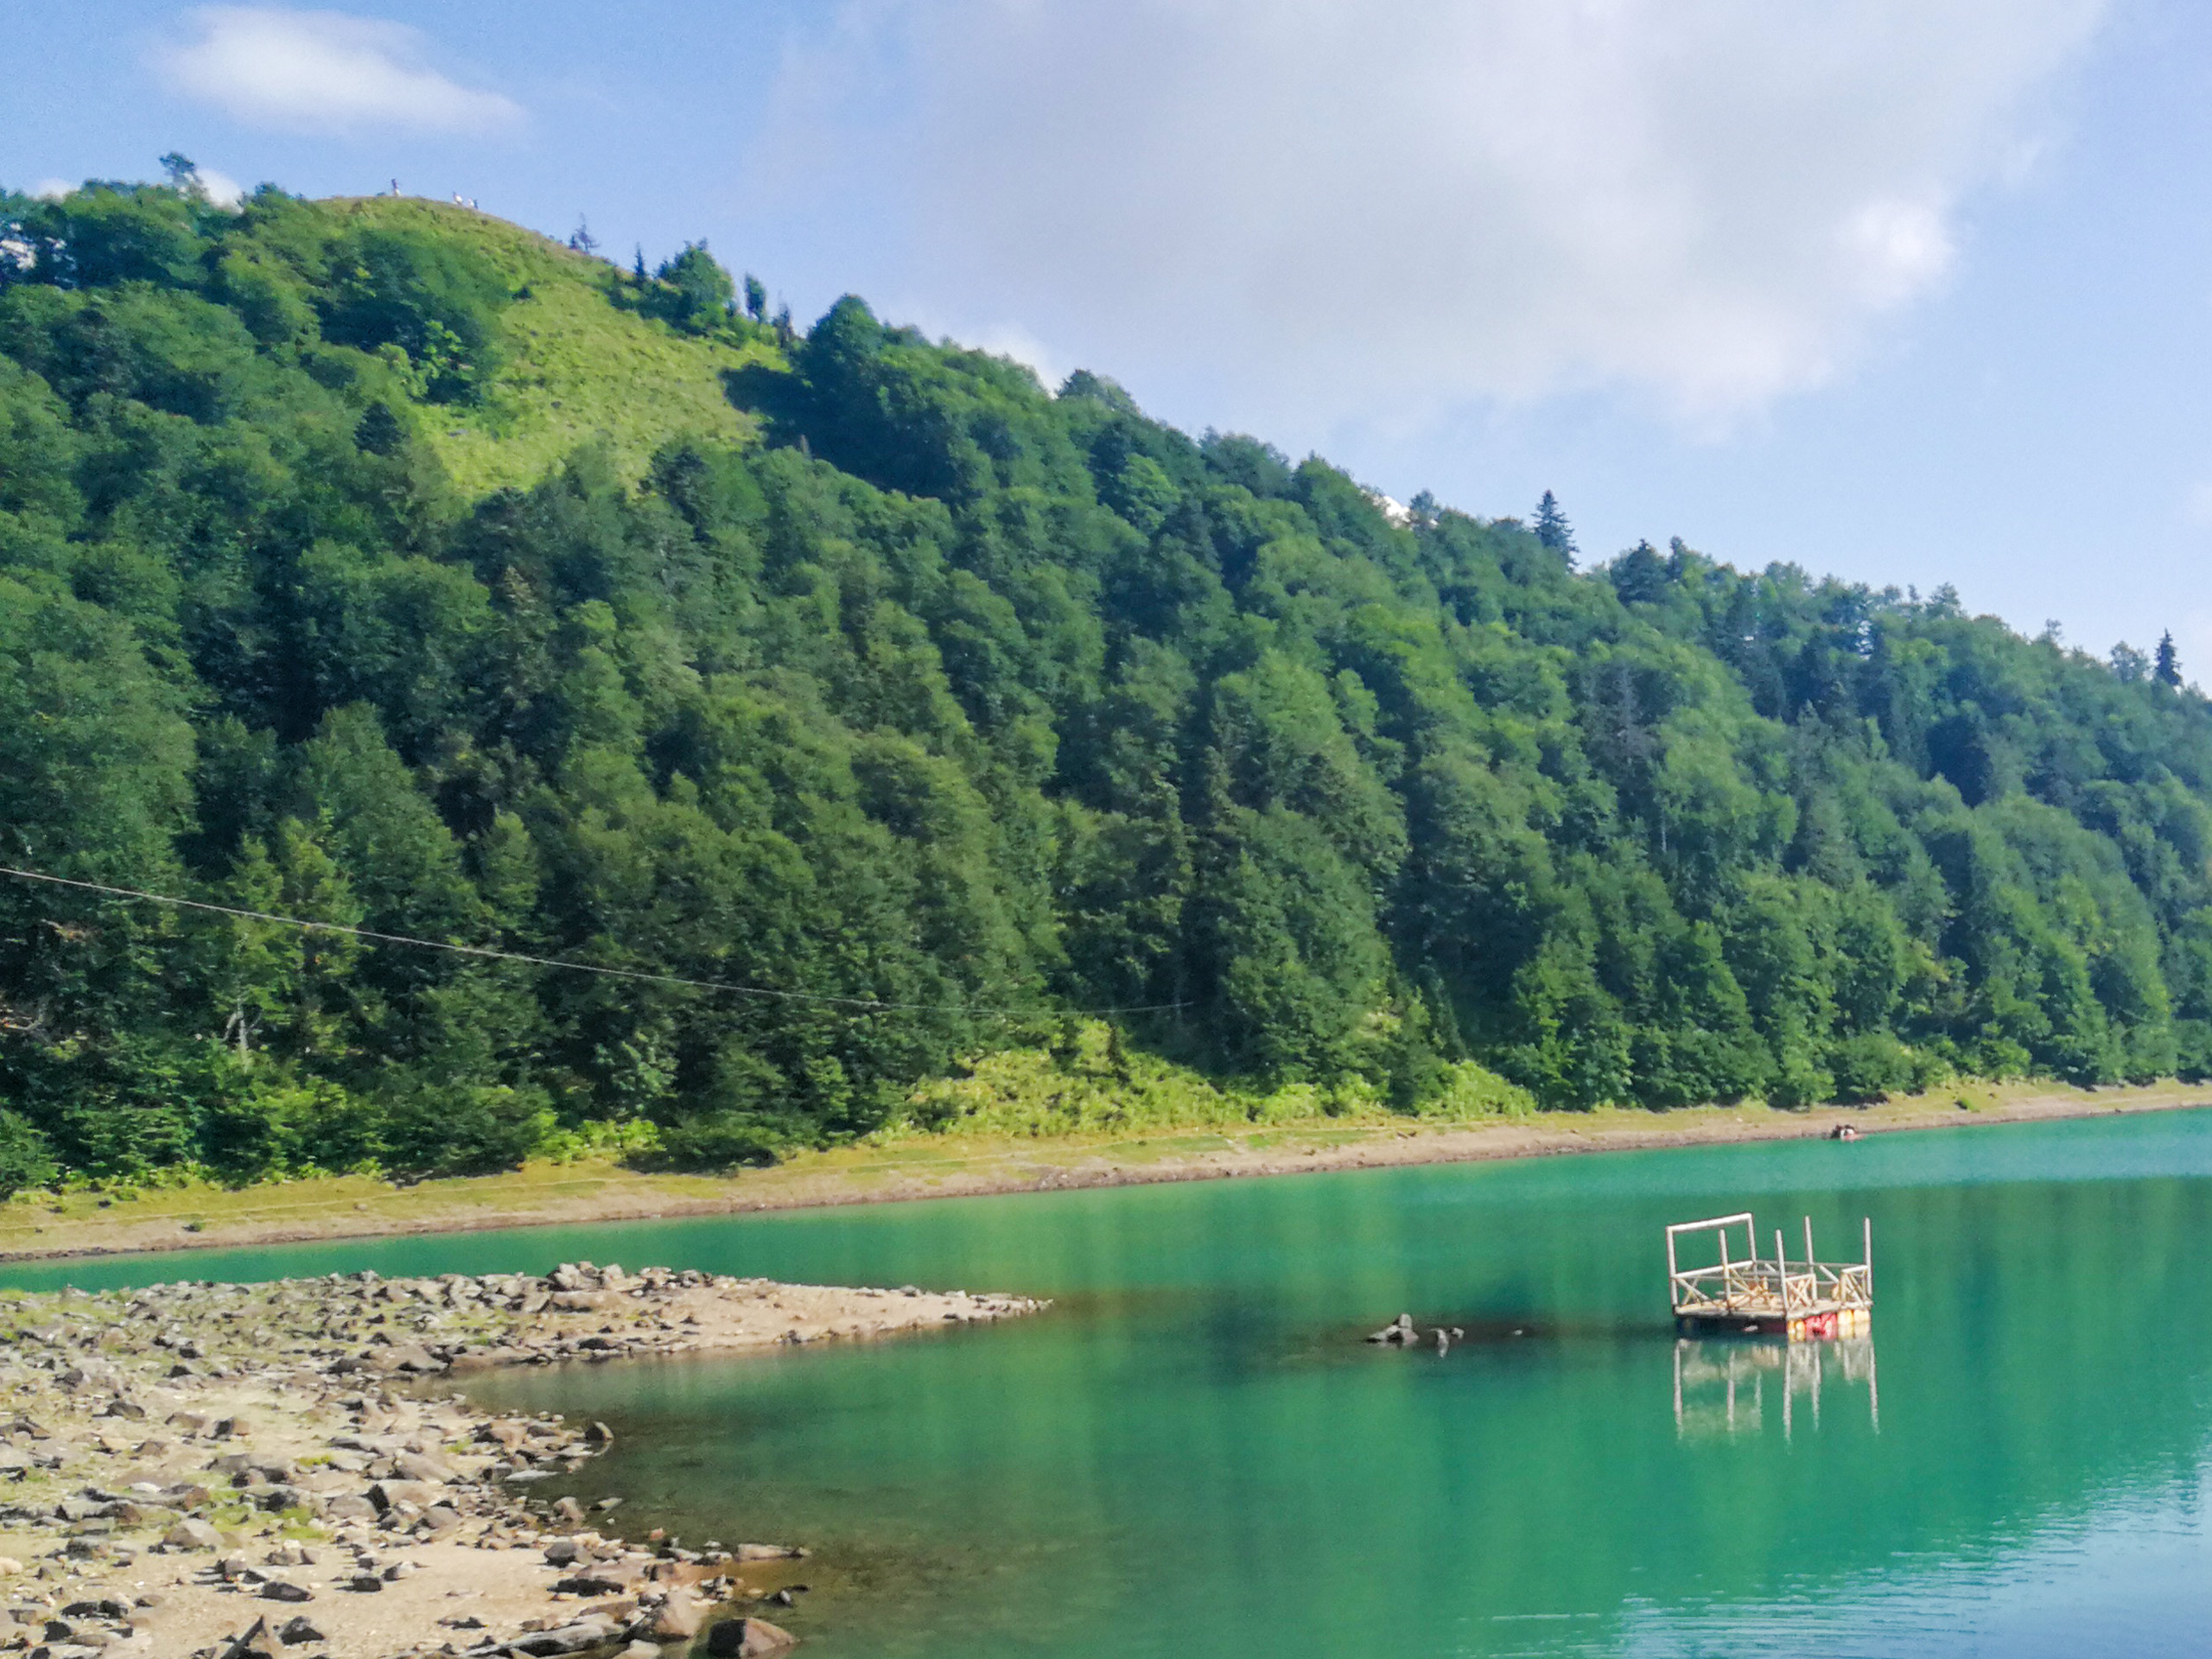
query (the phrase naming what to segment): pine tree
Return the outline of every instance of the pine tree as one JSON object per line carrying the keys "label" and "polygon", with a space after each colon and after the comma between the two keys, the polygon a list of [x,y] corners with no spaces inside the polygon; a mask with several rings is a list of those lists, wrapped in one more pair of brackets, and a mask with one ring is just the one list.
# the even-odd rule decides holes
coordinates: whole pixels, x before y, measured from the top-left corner
{"label": "pine tree", "polygon": [[2157,649],[2152,673],[2153,681],[2163,686],[2177,689],[2182,683],[2176,649],[2170,631],[2163,633]]}
{"label": "pine tree", "polygon": [[1571,567],[1579,550],[1574,540],[1571,527],[1553,492],[1548,489],[1538,504],[1533,529],[1537,539],[1545,546],[1561,555]]}

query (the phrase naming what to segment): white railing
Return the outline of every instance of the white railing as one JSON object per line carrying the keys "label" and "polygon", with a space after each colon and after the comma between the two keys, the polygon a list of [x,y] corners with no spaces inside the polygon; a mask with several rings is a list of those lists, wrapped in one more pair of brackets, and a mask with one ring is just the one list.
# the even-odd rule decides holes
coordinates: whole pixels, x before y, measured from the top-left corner
{"label": "white railing", "polygon": [[[1676,1314],[1787,1318],[1825,1307],[1872,1307],[1871,1223],[1866,1224],[1866,1258],[1859,1263],[1831,1264],[1813,1261],[1810,1221],[1805,1225],[1806,1261],[1796,1264],[1788,1261],[1777,1230],[1774,1259],[1758,1256],[1753,1217],[1746,1213],[1671,1226],[1667,1230],[1670,1302]],[[1683,1235],[1713,1233],[1721,1259],[1714,1265],[1686,1268],[1679,1264],[1676,1243]],[[1745,1248],[1732,1261],[1730,1245],[1739,1229]]]}

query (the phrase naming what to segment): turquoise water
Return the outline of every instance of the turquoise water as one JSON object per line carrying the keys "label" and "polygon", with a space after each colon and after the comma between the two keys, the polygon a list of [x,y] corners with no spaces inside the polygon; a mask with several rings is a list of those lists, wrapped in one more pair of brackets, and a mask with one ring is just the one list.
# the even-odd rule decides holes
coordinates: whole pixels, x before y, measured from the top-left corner
{"label": "turquoise water", "polygon": [[[620,1438],[576,1495],[622,1494],[628,1527],[812,1543],[811,1592],[787,1620],[823,1656],[1256,1656],[2121,1655],[2201,1651],[2212,1628],[2212,1559],[2204,1518],[2212,1385],[2212,1112],[1785,1143],[84,1263],[9,1272],[10,1283],[97,1285],[374,1268],[387,1274],[543,1268],[561,1258],[668,1263],[796,1279],[1017,1290],[1059,1299],[1043,1319],[895,1343],[472,1378],[474,1393],[607,1419]],[[1827,1255],[1853,1255],[1862,1214],[1873,1219],[1878,1306],[1871,1344],[1678,1344],[1664,1317],[1662,1224],[1739,1207],[1792,1229],[1809,1212]],[[1375,1350],[1357,1338],[1402,1311],[1470,1332],[1447,1355]]]}

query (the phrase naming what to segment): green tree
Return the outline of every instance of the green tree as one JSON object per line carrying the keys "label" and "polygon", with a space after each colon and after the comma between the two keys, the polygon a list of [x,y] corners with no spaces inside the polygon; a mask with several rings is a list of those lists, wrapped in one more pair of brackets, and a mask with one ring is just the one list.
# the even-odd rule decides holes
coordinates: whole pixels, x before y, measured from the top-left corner
{"label": "green tree", "polygon": [[686,244],[681,251],[657,269],[655,279],[671,290],[664,313],[678,326],[694,332],[706,332],[721,326],[734,311],[738,289],[733,276],[712,257],[703,241]]}
{"label": "green tree", "polygon": [[2181,683],[2177,655],[2170,631],[2162,634],[2156,652],[2152,677],[2156,683],[2171,689],[2177,689]]}
{"label": "green tree", "polygon": [[[965,1057],[1050,1039],[1079,1007],[1120,1007],[1116,1066],[1141,1077],[1147,1047],[1215,1076],[1412,1110],[1499,1095],[1503,1072],[1551,1107],[1869,1098],[1956,1071],[2105,1081],[2212,1069],[2212,706],[2182,683],[2173,649],[2103,664],[1928,599],[1642,543],[1586,575],[1554,496],[1525,524],[1421,500],[1401,519],[1340,469],[1241,434],[1177,432],[1090,371],[1048,391],[1024,365],[928,339],[845,297],[800,339],[701,245],[624,277],[475,216],[391,199],[315,204],[267,188],[227,213],[175,185],[94,184],[60,200],[0,200],[17,252],[0,279],[0,864],[429,941],[420,946],[0,878],[0,1181],[198,1165],[239,1179],[316,1166],[429,1173],[512,1164],[560,1127],[651,1124],[671,1159],[723,1165],[868,1133]],[[627,432],[574,450],[531,487],[465,495],[440,466],[569,421],[501,351],[517,296],[559,299],[530,315],[606,323],[724,383],[755,435],[662,444],[640,478]],[[480,946],[697,982],[709,989],[492,961],[430,946]],[[419,404],[474,400],[473,415],[417,418]]]}
{"label": "green tree", "polygon": [[1554,493],[1548,488],[1538,503],[1532,528],[1537,540],[1541,544],[1562,556],[1571,565],[1578,550],[1570,524]]}

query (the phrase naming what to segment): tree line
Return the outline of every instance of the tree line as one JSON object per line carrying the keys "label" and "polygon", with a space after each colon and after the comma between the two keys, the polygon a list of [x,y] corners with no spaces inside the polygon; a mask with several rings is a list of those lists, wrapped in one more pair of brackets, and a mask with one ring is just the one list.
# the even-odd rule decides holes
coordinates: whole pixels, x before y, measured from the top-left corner
{"label": "tree line", "polygon": [[718,1165],[868,1132],[901,1113],[915,1085],[988,1048],[1052,1041],[1065,1010],[1115,1008],[1121,1039],[1221,1077],[1361,1088],[1414,1112],[1479,1067],[1553,1107],[1866,1099],[1960,1073],[2098,1083],[2212,1071],[2212,720],[2165,643],[2101,662],[1929,599],[1644,545],[1586,570],[1554,499],[1524,524],[1416,502],[1398,514],[1325,461],[1151,421],[1111,379],[1084,372],[1049,391],[1024,367],[884,323],[849,296],[802,334],[694,244],[654,274],[575,257],[573,279],[677,335],[730,330],[784,348],[730,384],[759,441],[668,446],[637,482],[588,446],[534,487],[462,499],[427,441],[441,405],[531,396],[499,378],[511,284],[461,215],[429,232],[263,190],[226,212],[185,177],[168,186],[94,185],[58,201],[0,197],[0,864],[281,916],[774,993],[752,995],[558,970],[0,878],[0,1185],[189,1166],[237,1179],[321,1167],[421,1173],[499,1166],[569,1135],[629,1136],[671,1160]]}

